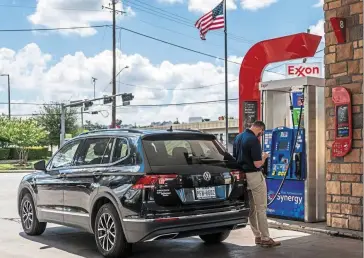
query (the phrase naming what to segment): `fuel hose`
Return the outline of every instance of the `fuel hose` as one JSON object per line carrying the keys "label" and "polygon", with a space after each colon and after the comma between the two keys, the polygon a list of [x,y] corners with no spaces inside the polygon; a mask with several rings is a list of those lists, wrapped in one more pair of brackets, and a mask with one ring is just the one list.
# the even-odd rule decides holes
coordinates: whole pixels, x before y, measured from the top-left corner
{"label": "fuel hose", "polygon": [[[301,122],[303,110],[304,102],[304,94],[305,88],[303,88],[302,95],[303,95],[301,104],[299,118],[298,122],[297,131],[294,142],[294,145],[292,146],[292,150],[291,150],[289,162],[287,167],[283,178],[281,182],[279,187],[274,196],[267,205],[268,206],[269,206],[274,202],[281,190],[283,186],[285,181],[288,174],[288,170],[289,170],[292,164],[292,161],[298,138],[300,131]],[[291,112],[293,112],[293,106],[291,103]],[[292,121],[294,125],[294,120],[292,120]],[[293,118],[293,113],[292,116]]]}

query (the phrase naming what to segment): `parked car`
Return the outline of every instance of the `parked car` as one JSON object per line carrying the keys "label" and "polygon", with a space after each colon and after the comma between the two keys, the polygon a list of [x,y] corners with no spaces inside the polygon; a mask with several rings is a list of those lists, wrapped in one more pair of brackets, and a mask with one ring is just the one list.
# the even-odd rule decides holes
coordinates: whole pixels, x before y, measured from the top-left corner
{"label": "parked car", "polygon": [[204,241],[212,244],[224,241],[232,231],[247,226],[249,210],[245,174],[239,171],[236,161],[221,145],[215,136],[195,131],[168,131],[110,129],[84,133],[68,141],[56,152],[47,164],[43,160],[35,164],[35,172],[25,176],[20,183],[18,194],[18,210],[24,232],[29,235],[41,235],[45,230],[48,223],[52,223],[80,228],[94,234],[98,250],[105,257],[125,257],[129,255],[133,244],[142,242],[198,236]]}

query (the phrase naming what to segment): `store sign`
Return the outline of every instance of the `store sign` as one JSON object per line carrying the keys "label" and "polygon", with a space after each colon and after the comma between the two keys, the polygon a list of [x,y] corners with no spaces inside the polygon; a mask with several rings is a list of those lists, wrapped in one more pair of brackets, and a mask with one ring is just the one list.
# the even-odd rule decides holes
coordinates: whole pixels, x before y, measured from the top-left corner
{"label": "store sign", "polygon": [[306,76],[313,77],[322,77],[322,67],[321,63],[309,63],[311,64],[305,63],[301,63],[303,64],[287,64],[286,67],[286,73],[287,77],[291,78],[302,77],[308,77]]}

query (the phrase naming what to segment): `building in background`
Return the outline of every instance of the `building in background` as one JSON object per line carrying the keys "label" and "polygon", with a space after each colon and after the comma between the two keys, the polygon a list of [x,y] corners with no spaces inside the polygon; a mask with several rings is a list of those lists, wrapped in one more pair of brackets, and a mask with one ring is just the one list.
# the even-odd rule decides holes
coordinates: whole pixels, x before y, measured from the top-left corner
{"label": "building in background", "polygon": [[[186,123],[178,124],[158,126],[155,125],[148,128],[165,130],[169,129],[171,125],[174,130],[180,130],[178,129],[186,130],[199,130],[206,133],[214,134],[218,139],[221,143],[225,144],[225,120],[211,121],[206,121],[203,119],[199,120],[199,118],[193,118],[189,119],[190,123]],[[235,138],[239,132],[239,127],[238,119],[229,119],[229,134],[228,136],[229,138],[228,150],[231,154],[233,150],[233,142]]]}

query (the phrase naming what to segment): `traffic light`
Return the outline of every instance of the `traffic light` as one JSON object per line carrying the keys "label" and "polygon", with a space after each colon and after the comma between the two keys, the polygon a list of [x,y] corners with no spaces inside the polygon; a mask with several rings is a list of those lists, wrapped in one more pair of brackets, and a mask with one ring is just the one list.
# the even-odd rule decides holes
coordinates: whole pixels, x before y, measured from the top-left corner
{"label": "traffic light", "polygon": [[131,101],[135,98],[134,97],[131,93],[127,94],[126,93],[122,95],[122,101],[125,102]]}
{"label": "traffic light", "polygon": [[88,101],[84,103],[84,109],[85,111],[89,109],[89,106],[90,108],[93,104],[93,102],[92,101]]}
{"label": "traffic light", "polygon": [[121,95],[122,96],[123,106],[129,106],[130,104],[130,100],[131,102],[134,98],[134,97],[130,92],[129,94],[126,93]]}
{"label": "traffic light", "polygon": [[108,104],[113,102],[113,97],[108,97],[106,94],[104,97],[104,101],[103,102],[104,104]]}

